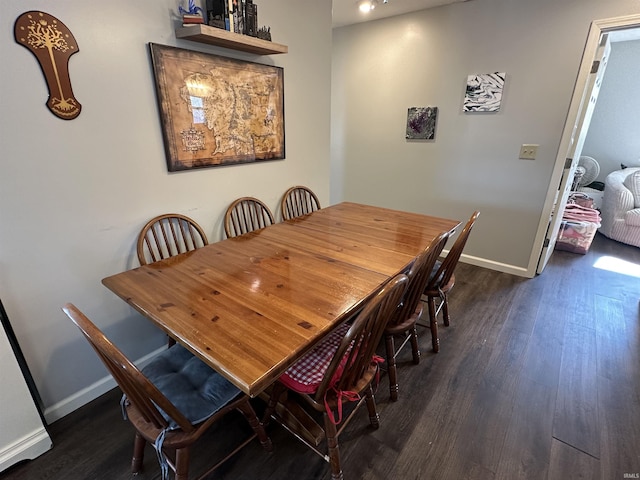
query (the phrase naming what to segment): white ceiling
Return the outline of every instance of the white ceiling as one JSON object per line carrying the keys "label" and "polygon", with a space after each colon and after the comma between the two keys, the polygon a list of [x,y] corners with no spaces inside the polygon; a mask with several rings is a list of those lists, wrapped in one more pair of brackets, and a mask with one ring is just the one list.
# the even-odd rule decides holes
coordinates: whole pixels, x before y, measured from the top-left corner
{"label": "white ceiling", "polygon": [[358,8],[357,0],[333,0],[333,19],[332,24],[333,28],[363,22],[384,18],[434,7],[459,2],[468,1],[470,0],[390,0],[385,4],[382,0],[378,0],[378,4],[374,10],[366,14],[361,13]]}

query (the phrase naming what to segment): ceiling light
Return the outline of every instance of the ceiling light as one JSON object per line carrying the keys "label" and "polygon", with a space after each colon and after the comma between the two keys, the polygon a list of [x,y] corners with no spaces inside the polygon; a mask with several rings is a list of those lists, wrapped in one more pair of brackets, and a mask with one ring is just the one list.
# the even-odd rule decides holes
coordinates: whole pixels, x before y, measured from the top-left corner
{"label": "ceiling light", "polygon": [[377,0],[359,0],[357,3],[359,10],[363,13],[367,13],[374,9],[378,2]]}

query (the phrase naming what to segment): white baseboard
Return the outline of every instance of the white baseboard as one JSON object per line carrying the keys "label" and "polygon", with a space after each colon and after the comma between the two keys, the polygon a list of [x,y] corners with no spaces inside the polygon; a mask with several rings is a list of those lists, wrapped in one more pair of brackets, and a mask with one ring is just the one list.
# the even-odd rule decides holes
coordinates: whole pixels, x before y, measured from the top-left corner
{"label": "white baseboard", "polygon": [[460,260],[460,262],[486,268],[492,270],[528,278],[532,278],[532,276],[528,273],[527,268],[506,264],[468,255],[462,254]]}
{"label": "white baseboard", "polygon": [[52,445],[51,440],[44,426],[26,435],[12,444],[2,448],[0,451],[0,472],[21,461],[33,459],[44,453],[50,449]]}
{"label": "white baseboard", "polygon": [[[108,375],[94,383],[57,403],[45,409],[44,414],[45,419],[48,425],[63,417],[79,408],[112,389],[117,386],[115,381],[111,375]],[[165,350],[167,346],[163,346],[134,362],[135,365],[142,368],[153,358],[161,352]]]}
{"label": "white baseboard", "polygon": [[[468,255],[463,253],[460,258],[460,262],[489,269],[492,270],[524,277],[532,279],[535,274],[530,275],[527,268],[506,264]],[[450,250],[444,249],[441,254],[441,258],[444,258]]]}

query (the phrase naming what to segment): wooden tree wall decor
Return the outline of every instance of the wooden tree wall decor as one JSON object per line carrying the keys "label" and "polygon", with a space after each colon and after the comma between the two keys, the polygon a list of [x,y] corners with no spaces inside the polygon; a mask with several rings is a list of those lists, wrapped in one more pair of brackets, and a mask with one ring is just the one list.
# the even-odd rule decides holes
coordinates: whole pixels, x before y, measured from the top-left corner
{"label": "wooden tree wall decor", "polygon": [[74,119],[80,114],[81,105],[74,97],[70,81],[68,65],[70,56],[79,51],[77,43],[72,33],[61,21],[49,14],[38,11],[30,11],[24,13],[17,18],[14,28],[15,40],[33,53],[37,59],[45,77],[49,91],[47,106],[54,115],[66,120]]}

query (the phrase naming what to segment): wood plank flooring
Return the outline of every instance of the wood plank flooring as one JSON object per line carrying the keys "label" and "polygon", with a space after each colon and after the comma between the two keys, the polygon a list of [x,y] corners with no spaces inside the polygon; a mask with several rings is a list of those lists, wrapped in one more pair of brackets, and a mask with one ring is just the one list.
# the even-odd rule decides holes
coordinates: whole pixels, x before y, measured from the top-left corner
{"label": "wood plank flooring", "polygon": [[[587,256],[555,251],[545,273],[530,280],[462,264],[458,268],[456,285],[450,296],[451,326],[440,328],[441,353],[432,354],[428,329],[420,329],[421,363],[414,367],[407,347],[398,357],[400,389],[398,402],[389,402],[387,378],[383,376],[377,394],[381,425],[379,430],[369,429],[365,409],[357,415],[339,440],[346,479],[435,479],[439,480],[588,479],[610,480],[640,477],[640,250],[597,235]],[[133,437],[131,426],[120,417],[119,392],[115,389],[49,427],[55,448],[37,459],[15,466],[0,475],[0,480],[47,479],[97,479],[120,480],[132,478],[129,468]],[[329,479],[328,465],[276,424],[268,428],[276,450],[268,455],[254,441],[209,478],[259,480]],[[193,456],[194,470],[249,433],[241,416],[231,415],[213,430]],[[635,276],[593,267],[605,256],[634,266]],[[161,478],[154,451],[148,446],[141,480]]]}

